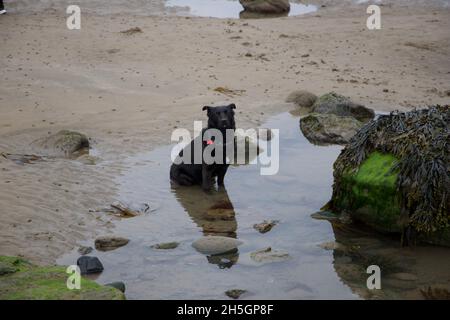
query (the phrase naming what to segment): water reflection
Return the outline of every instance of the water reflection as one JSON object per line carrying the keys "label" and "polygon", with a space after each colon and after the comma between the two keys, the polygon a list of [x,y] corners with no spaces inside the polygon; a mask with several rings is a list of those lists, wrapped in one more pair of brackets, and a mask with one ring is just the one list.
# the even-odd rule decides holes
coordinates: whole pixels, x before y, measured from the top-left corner
{"label": "water reflection", "polygon": [[[195,224],[202,230],[204,236],[221,236],[233,238],[237,238],[237,227],[236,214],[232,203],[228,195],[226,188],[222,187],[207,194],[202,190],[200,186],[188,187],[171,185],[171,187],[176,199],[181,205]],[[238,249],[221,254],[206,256],[209,263],[218,265],[221,268],[229,268],[238,262],[239,252]]]}

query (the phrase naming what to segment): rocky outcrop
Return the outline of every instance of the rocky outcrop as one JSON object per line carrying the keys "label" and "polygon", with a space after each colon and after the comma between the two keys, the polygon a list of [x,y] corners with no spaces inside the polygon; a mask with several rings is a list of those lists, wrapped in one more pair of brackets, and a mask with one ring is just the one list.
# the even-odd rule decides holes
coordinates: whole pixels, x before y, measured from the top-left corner
{"label": "rocky outcrop", "polygon": [[246,11],[259,13],[266,14],[276,14],[287,13],[290,9],[290,5],[288,0],[239,0],[239,1]]}
{"label": "rocky outcrop", "polygon": [[335,144],[347,144],[350,140],[363,125],[363,123],[352,117],[343,117],[332,114],[318,114],[314,113],[300,119],[300,127],[302,132],[309,142],[320,145]]}

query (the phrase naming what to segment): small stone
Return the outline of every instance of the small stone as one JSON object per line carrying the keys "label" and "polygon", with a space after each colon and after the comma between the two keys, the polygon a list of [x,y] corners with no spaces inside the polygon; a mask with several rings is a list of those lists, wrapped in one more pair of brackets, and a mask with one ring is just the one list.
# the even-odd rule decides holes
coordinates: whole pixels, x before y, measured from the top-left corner
{"label": "small stone", "polygon": [[14,273],[18,270],[16,268],[6,265],[4,265],[0,264],[0,276],[6,275],[9,274]]}
{"label": "small stone", "polygon": [[80,253],[82,255],[86,255],[92,252],[93,250],[93,248],[92,247],[82,246],[78,249],[78,253]]}
{"label": "small stone", "polygon": [[95,246],[97,250],[104,251],[108,251],[113,250],[126,245],[129,241],[130,240],[122,237],[112,236],[101,236],[103,237],[98,237],[95,241]]}
{"label": "small stone", "polygon": [[233,289],[225,292],[225,294],[229,297],[233,299],[239,299],[239,297],[243,294],[247,292],[247,290],[237,289]]}
{"label": "small stone", "polygon": [[97,257],[85,256],[81,256],[77,261],[77,265],[79,266],[81,274],[90,274],[99,273],[103,271],[104,269],[103,265]]}
{"label": "small stone", "polygon": [[228,252],[237,249],[237,247],[243,243],[243,242],[236,239],[227,237],[219,236],[206,236],[195,241],[192,245],[195,249],[201,253],[210,255],[214,255]]}
{"label": "small stone", "polygon": [[125,293],[126,288],[124,283],[122,282],[113,282],[111,283],[105,284],[105,286],[108,286],[113,287],[117,289],[123,293]]}
{"label": "small stone", "polygon": [[166,242],[168,243],[164,243],[156,244],[152,246],[151,247],[155,249],[160,249],[165,250],[178,248],[179,244],[178,242]]}
{"label": "small stone", "polygon": [[254,224],[253,228],[261,233],[266,233],[270,231],[277,223],[277,221],[271,221],[273,220],[266,221],[266,220],[261,223],[257,224]]}
{"label": "small stone", "polygon": [[284,251],[277,250],[273,250],[271,249],[273,248],[269,247],[254,252],[250,254],[251,259],[259,263],[267,263],[284,261],[289,259],[290,257],[288,253]]}

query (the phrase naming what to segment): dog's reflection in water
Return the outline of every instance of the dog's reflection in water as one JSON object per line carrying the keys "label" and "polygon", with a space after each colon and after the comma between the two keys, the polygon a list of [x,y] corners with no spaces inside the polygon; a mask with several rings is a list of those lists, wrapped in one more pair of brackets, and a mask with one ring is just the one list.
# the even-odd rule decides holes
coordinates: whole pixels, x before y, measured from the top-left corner
{"label": "dog's reflection in water", "polygon": [[[196,224],[202,229],[204,236],[221,236],[233,238],[237,238],[237,223],[233,206],[224,187],[214,190],[207,194],[198,186],[185,187],[185,186],[172,185],[172,190],[178,201]],[[238,249],[221,254],[207,256],[209,263],[216,264],[221,268],[229,268],[237,262],[239,257]]]}

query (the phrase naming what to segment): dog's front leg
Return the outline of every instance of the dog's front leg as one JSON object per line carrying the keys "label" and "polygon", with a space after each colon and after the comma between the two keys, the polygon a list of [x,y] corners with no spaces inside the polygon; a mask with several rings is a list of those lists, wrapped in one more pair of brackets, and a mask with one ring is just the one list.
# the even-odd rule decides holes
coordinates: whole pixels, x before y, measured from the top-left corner
{"label": "dog's front leg", "polygon": [[204,191],[208,192],[210,191],[212,187],[211,183],[212,179],[212,174],[205,164],[202,167],[202,187]]}
{"label": "dog's front leg", "polygon": [[224,166],[218,173],[218,186],[224,186],[224,178],[228,168],[228,166]]}

